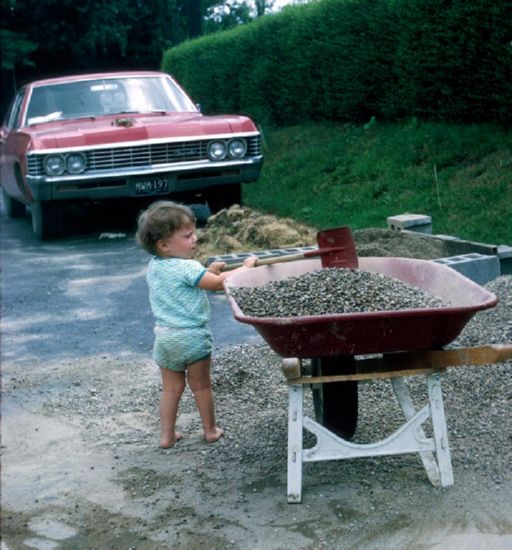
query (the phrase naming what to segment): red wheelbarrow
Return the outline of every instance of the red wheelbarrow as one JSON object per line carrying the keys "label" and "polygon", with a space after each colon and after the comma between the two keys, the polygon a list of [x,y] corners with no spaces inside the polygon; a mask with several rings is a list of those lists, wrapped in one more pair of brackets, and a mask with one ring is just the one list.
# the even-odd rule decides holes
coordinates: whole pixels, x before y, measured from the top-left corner
{"label": "red wheelbarrow", "polygon": [[[289,382],[288,502],[299,502],[301,498],[302,462],[412,452],[419,452],[432,484],[447,486],[453,483],[439,375],[446,367],[500,362],[512,358],[512,346],[485,346],[460,350],[441,350],[458,336],[476,312],[496,306],[496,296],[449,267],[431,261],[385,257],[363,257],[358,259],[358,269],[383,274],[423,289],[449,305],[445,307],[294,317],[250,317],[243,312],[230,292],[233,287],[252,287],[322,269],[321,259],[309,259],[288,263],[263,266],[236,273],[225,281],[225,289],[235,320],[252,325],[274,351],[283,357],[283,371]],[[355,444],[348,441],[355,432],[358,412],[357,382],[377,378],[389,378],[407,421],[396,433],[380,442],[372,444]],[[423,373],[427,376],[429,403],[419,411],[415,411],[402,378]],[[316,421],[302,416],[303,385],[312,386]],[[312,449],[302,449],[302,431],[304,427],[316,435],[318,444]],[[427,439],[420,425],[428,418],[432,419],[434,439]],[[312,375],[303,376],[302,359],[311,359]],[[368,354],[380,354],[375,358],[357,358]]]}

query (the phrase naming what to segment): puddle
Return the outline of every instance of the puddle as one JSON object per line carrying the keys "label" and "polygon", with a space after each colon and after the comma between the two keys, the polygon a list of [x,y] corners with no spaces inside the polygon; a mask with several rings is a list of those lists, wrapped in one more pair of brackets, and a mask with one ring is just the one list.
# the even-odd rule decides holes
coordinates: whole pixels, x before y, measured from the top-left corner
{"label": "puddle", "polygon": [[62,522],[44,518],[35,518],[29,522],[29,528],[37,534],[50,539],[59,540],[64,540],[72,537],[78,534],[76,530]]}

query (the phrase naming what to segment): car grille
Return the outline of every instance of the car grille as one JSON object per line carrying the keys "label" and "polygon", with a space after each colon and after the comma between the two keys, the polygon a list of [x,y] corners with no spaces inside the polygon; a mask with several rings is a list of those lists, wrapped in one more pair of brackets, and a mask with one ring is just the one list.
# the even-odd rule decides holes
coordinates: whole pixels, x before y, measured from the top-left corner
{"label": "car grille", "polygon": [[88,168],[91,170],[98,170],[147,166],[151,165],[166,164],[174,162],[201,160],[207,158],[206,147],[206,142],[193,142],[189,143],[175,143],[129,147],[95,150],[88,152]]}
{"label": "car grille", "polygon": [[[208,160],[207,151],[207,145],[210,140],[197,140],[199,141],[165,143],[142,145],[130,147],[120,147],[93,149],[85,152],[87,159],[87,168],[86,172],[155,166],[175,163]],[[27,157],[27,165],[28,173],[33,176],[44,176],[43,162],[44,154],[32,154]],[[258,134],[247,138],[248,146],[246,158],[253,157],[261,155],[261,138]]]}

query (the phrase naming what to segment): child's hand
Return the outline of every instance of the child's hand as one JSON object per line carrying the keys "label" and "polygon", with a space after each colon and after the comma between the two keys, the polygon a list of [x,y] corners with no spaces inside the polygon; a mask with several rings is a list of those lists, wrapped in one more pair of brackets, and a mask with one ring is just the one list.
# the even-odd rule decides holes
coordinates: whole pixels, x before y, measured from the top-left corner
{"label": "child's hand", "polygon": [[198,287],[210,291],[218,291],[223,290],[223,282],[225,279],[241,270],[254,267],[258,258],[255,256],[251,256],[244,259],[242,266],[232,270],[233,271],[226,271],[222,272],[222,269],[226,266],[226,262],[213,262],[207,267],[206,272],[201,278],[198,283]]}
{"label": "child's hand", "polygon": [[208,266],[207,271],[208,271],[217,275],[219,275],[226,264],[225,262],[213,262]]}
{"label": "child's hand", "polygon": [[257,256],[253,256],[246,258],[243,262],[243,266],[249,268],[254,267],[257,261]]}

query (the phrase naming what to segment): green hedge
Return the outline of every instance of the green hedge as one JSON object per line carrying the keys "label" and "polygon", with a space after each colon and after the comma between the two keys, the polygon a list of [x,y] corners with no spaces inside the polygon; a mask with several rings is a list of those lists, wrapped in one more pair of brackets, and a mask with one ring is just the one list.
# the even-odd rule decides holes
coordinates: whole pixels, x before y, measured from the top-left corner
{"label": "green hedge", "polygon": [[372,117],[394,119],[415,116],[423,118],[479,122],[512,120],[512,2],[508,0],[323,0],[306,5],[292,7],[232,30],[188,41],[163,53],[162,69],[176,77],[195,100],[201,103],[205,112],[236,112],[247,113],[263,124],[285,125],[310,120],[368,120]]}

